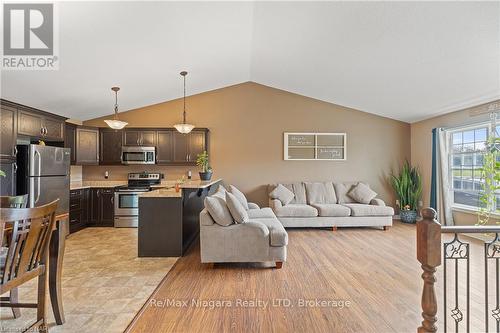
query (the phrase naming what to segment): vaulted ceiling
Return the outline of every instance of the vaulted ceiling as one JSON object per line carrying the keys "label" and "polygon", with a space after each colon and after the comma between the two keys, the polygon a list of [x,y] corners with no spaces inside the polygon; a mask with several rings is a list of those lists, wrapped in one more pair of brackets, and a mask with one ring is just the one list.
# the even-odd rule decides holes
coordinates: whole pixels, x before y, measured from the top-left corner
{"label": "vaulted ceiling", "polygon": [[189,71],[187,79],[188,94],[194,94],[243,82],[250,81],[391,118],[411,122],[500,98],[500,2],[59,2],[60,65],[57,71],[2,71],[1,97],[74,118],[84,120],[111,113],[114,101],[110,86],[121,86],[119,98],[120,110],[127,110],[182,97],[181,69]]}

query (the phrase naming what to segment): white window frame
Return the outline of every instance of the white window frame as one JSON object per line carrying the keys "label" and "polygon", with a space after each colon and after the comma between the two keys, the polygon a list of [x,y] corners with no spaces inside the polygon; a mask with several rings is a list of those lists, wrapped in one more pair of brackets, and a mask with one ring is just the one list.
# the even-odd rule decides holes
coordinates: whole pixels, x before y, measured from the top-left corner
{"label": "white window frame", "polygon": [[[347,161],[347,148],[346,133],[338,133],[316,132],[284,132],[284,153],[283,158],[287,161]],[[315,158],[307,159],[297,159],[288,157],[288,151],[289,147],[288,142],[288,135],[309,135],[314,136],[315,144],[314,143]],[[317,158],[317,153],[319,146],[317,146],[317,137],[322,135],[335,135],[343,137],[343,145],[336,148],[343,148],[343,159],[325,159]],[[312,148],[311,146],[307,148]]]}
{"label": "white window frame", "polygon": [[[487,131],[486,141],[487,143],[493,130],[495,130],[492,125],[492,123],[488,121],[489,122],[478,123],[478,124],[462,126],[454,128],[448,130],[449,136],[449,150],[450,152],[448,158],[448,169],[450,182],[450,186],[449,190],[452,201],[452,209],[465,212],[470,211],[477,212],[481,209],[476,206],[460,204],[454,202],[454,193],[455,191],[453,183],[453,133],[462,132],[478,129],[486,127]],[[497,211],[497,200],[494,200],[493,207],[491,213],[493,215],[498,215]],[[478,190],[456,190],[458,191],[467,193],[472,193],[476,194],[481,192]],[[474,169],[474,160],[471,168]],[[496,124],[496,126],[500,126],[500,124]]]}

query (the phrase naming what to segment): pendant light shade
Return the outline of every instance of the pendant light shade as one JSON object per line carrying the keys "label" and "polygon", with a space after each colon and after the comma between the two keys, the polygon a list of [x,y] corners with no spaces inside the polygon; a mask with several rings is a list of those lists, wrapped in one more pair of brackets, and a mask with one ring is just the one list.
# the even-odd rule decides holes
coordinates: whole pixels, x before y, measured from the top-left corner
{"label": "pendant light shade", "polygon": [[185,71],[183,71],[179,74],[184,77],[184,87],[183,108],[183,122],[178,124],[175,124],[174,127],[179,132],[185,134],[189,133],[193,130],[195,126],[191,124],[186,123],[186,75],[189,74]]}
{"label": "pendant light shade", "polygon": [[123,129],[129,123],[122,121],[121,122],[118,118],[118,111],[117,94],[120,89],[119,87],[112,87],[111,90],[115,92],[115,98],[114,115],[114,119],[106,120],[103,121],[111,128],[117,130]]}

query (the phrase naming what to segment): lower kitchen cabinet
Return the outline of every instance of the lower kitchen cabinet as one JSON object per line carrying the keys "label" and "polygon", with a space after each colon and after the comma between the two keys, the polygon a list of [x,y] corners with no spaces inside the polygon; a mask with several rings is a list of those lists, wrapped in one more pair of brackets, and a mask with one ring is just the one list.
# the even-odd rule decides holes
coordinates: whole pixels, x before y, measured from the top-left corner
{"label": "lower kitchen cabinet", "polygon": [[114,188],[91,188],[91,194],[90,225],[95,226],[105,226],[110,227],[114,226]]}
{"label": "lower kitchen cabinet", "polygon": [[89,193],[90,189],[78,189],[70,191],[70,197],[69,220],[69,229],[70,233],[76,232],[84,228],[88,225]]}

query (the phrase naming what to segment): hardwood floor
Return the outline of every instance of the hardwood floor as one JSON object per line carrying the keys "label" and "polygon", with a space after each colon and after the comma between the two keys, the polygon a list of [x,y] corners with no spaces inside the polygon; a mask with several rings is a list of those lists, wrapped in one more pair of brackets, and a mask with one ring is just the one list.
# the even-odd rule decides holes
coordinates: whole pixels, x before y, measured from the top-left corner
{"label": "hardwood floor", "polygon": [[[150,299],[128,328],[128,332],[223,332],[227,331],[246,332],[415,332],[421,321],[420,298],[422,287],[420,266],[415,257],[415,226],[395,222],[394,227],[387,231],[364,228],[339,228],[337,232],[325,229],[289,229],[288,259],[280,270],[272,269],[272,262],[266,268],[257,264],[217,264],[212,267],[200,263],[199,246],[193,246],[185,257],[179,260]],[[482,261],[471,263],[472,295],[473,312],[482,311],[484,290],[482,286]],[[301,307],[300,300],[323,300],[337,303]],[[482,312],[472,317],[471,331],[481,331]],[[261,306],[250,307],[239,304],[236,300],[261,301]],[[473,240],[471,252],[479,254],[482,250],[480,243]],[[442,269],[438,273],[438,293],[440,298],[442,291]],[[209,301],[229,301],[211,309]],[[442,307],[438,314],[440,328],[442,332]],[[278,300],[286,300],[287,304],[277,304]],[[195,303],[204,299],[208,304]]]}

